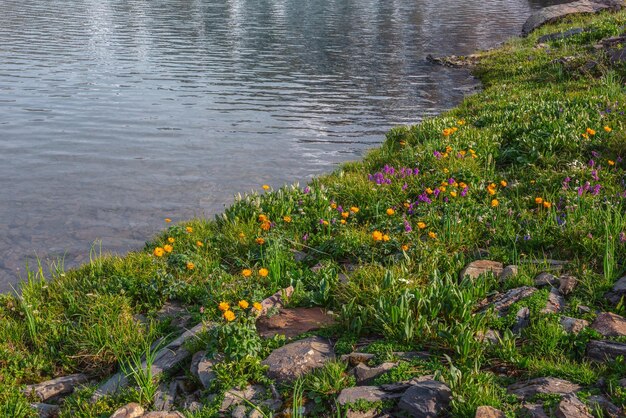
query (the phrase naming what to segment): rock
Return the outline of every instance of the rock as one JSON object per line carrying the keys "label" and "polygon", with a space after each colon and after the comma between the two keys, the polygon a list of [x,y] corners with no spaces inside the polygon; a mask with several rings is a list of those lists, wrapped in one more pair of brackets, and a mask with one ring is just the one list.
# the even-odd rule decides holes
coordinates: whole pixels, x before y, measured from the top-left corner
{"label": "rock", "polygon": [[500,282],[503,282],[518,275],[519,269],[517,265],[507,265],[498,276]]}
{"label": "rock", "polygon": [[335,321],[333,317],[329,315],[321,308],[291,308],[289,309],[281,309],[278,314],[269,317],[265,316],[259,317],[257,324],[257,331],[263,337],[268,338],[279,334],[291,338],[306,332],[315,330],[333,324]]}
{"label": "rock", "polygon": [[612,289],[612,291],[608,292],[604,295],[610,302],[614,304],[618,304],[622,297],[626,296],[626,276],[625,276],[616,281]]}
{"label": "rock", "polygon": [[371,402],[378,402],[391,399],[396,399],[401,397],[403,393],[385,391],[381,387],[375,386],[359,386],[355,387],[350,387],[342,390],[337,398],[337,402],[342,406],[360,401]]}
{"label": "rock", "polygon": [[554,286],[558,283],[558,279],[553,275],[547,272],[543,272],[539,274],[534,278],[534,282],[535,286],[539,287],[548,286]]}
{"label": "rock", "polygon": [[626,336],[626,319],[620,316],[610,312],[606,312],[598,315],[590,327],[595,330],[601,334],[606,337],[613,337]]}
{"label": "rock", "polygon": [[58,405],[54,405],[42,403],[33,403],[29,405],[37,411],[39,418],[54,418],[58,417],[60,411],[60,407]]}
{"label": "rock", "polygon": [[294,260],[296,263],[304,261],[306,259],[307,255],[305,252],[296,250],[295,249],[291,249],[291,251],[294,257]]}
{"label": "rock", "polygon": [[511,330],[514,334],[520,334],[523,329],[527,327],[530,323],[530,311],[528,307],[523,307],[518,310],[516,317],[516,321]]}
{"label": "rock", "polygon": [[398,409],[407,413],[409,416],[419,418],[430,418],[438,416],[448,409],[452,393],[448,386],[441,382],[434,380],[430,380],[415,384],[407,389],[402,396],[398,404]]}
{"label": "rock", "polygon": [[566,295],[570,294],[574,289],[577,285],[578,281],[574,276],[564,275],[560,277],[559,278],[559,287],[558,289],[561,294]]}
{"label": "rock", "polygon": [[177,386],[178,386],[176,381],[172,381],[168,383],[170,384],[164,382],[160,384],[155,394],[153,406],[156,411],[169,411],[172,409],[176,396]]}
{"label": "rock", "polygon": [[179,303],[171,301],[167,301],[156,314],[157,321],[163,321],[167,319],[171,320],[170,325],[176,328],[183,328],[187,326],[191,318],[185,306]]}
{"label": "rock", "polygon": [[592,341],[587,344],[587,356],[591,359],[599,362],[614,361],[618,356],[622,356],[626,357],[626,344],[607,340],[602,340],[598,341]]}
{"label": "rock", "polygon": [[486,342],[493,345],[498,344],[500,341],[500,333],[496,330],[489,329],[485,331],[478,331],[476,334],[476,339],[481,342]]}
{"label": "rock", "polygon": [[142,416],[145,412],[143,408],[137,403],[130,403],[115,411],[109,418],[137,418]]}
{"label": "rock", "polygon": [[565,304],[565,300],[560,294],[556,288],[552,288],[548,296],[548,301],[547,299],[546,305],[541,311],[541,313],[558,313],[564,308]]}
{"label": "rock", "polygon": [[233,418],[246,418],[247,414],[246,407],[243,405],[239,405],[235,407],[236,408],[232,411],[231,416]]}
{"label": "rock", "polygon": [[592,309],[587,306],[583,305],[578,305],[577,308],[578,312],[581,313],[590,313]]}
{"label": "rock", "polygon": [[216,375],[213,369],[216,363],[220,361],[220,358],[215,359],[211,359],[206,357],[206,352],[201,351],[194,354],[191,365],[190,370],[193,375],[198,378],[201,383],[205,389],[209,389],[212,383],[216,379]]}
{"label": "rock", "polygon": [[267,374],[270,378],[275,379],[280,382],[287,382],[292,381],[316,368],[322,367],[328,361],[334,359],[335,355],[332,346],[329,341],[320,337],[310,337],[286,345],[273,351],[261,364],[269,366]]}
{"label": "rock", "polygon": [[582,388],[578,385],[565,380],[551,377],[542,377],[519,383],[508,386],[507,391],[521,399],[526,399],[538,394],[561,394],[563,395],[575,392]]}
{"label": "rock", "polygon": [[490,406],[479,406],[476,411],[475,418],[505,418],[505,414],[501,411],[497,409]]}
{"label": "rock", "polygon": [[369,410],[365,411],[354,411],[350,409],[346,412],[345,418],[375,418],[379,416],[378,412],[374,409]]}
{"label": "rock", "polygon": [[550,23],[572,14],[589,13],[597,13],[606,10],[620,10],[623,6],[623,1],[617,0],[581,0],[570,3],[562,4],[546,7],[538,10],[529,17],[524,24],[522,30],[522,35],[526,36],[539,27],[547,23]]}
{"label": "rock", "polygon": [[518,288],[512,289],[503,294],[498,294],[490,298],[488,298],[480,302],[478,306],[479,312],[483,312],[492,307],[500,316],[504,316],[508,312],[508,308],[513,304],[532,295],[537,289],[533,287],[524,286]]}
{"label": "rock", "polygon": [[350,366],[356,366],[361,363],[366,363],[375,358],[375,354],[355,352],[341,356],[341,361],[347,362]]}
{"label": "rock", "polygon": [[610,401],[603,395],[593,395],[587,398],[587,403],[591,408],[593,410],[602,410],[607,417],[612,418],[616,418],[622,416],[622,409],[617,406]]}
{"label": "rock", "polygon": [[491,273],[497,276],[501,274],[503,270],[503,263],[487,260],[476,260],[467,265],[461,272],[459,276],[461,281],[465,276],[469,276],[471,279],[475,279],[484,274]]}
{"label": "rock", "polygon": [[612,49],[608,51],[611,64],[616,65],[626,62],[626,47],[623,48],[613,49]]}
{"label": "rock", "polygon": [[465,67],[474,67],[480,62],[481,56],[478,54],[473,54],[466,56],[458,56],[454,55],[443,57],[436,57],[429,53],[426,57],[427,61],[434,64],[456,68]]}
{"label": "rock", "polygon": [[175,411],[152,411],[154,412],[149,412],[142,416],[141,418],[185,418],[185,417],[181,412]]}
{"label": "rock", "polygon": [[271,296],[265,299],[261,302],[262,308],[260,315],[266,315],[268,312],[270,310],[283,308],[284,304],[284,300],[289,299],[294,291],[293,285],[285,288]]}
{"label": "rock", "polygon": [[202,395],[200,391],[198,391],[186,397],[182,403],[182,408],[190,412],[197,412],[199,411],[204,407],[201,401]]}
{"label": "rock", "polygon": [[626,378],[625,378],[618,380],[618,386],[619,384],[622,388],[626,388]]}
{"label": "rock", "polygon": [[224,399],[222,403],[220,408],[220,412],[226,411],[232,407],[239,405],[244,403],[243,399],[250,401],[260,399],[266,397],[266,389],[261,385],[250,385],[242,390],[232,389],[228,391],[224,394]]}
{"label": "rock", "polygon": [[566,332],[570,333],[577,334],[586,327],[589,326],[589,322],[583,319],[574,318],[565,316],[562,316],[560,320],[561,325],[565,330]]}
{"label": "rock", "polygon": [[385,373],[395,367],[398,364],[396,363],[387,362],[375,367],[370,367],[362,363],[357,365],[354,370],[354,374],[355,374],[357,385],[365,385],[377,377]]}
{"label": "rock", "polygon": [[73,374],[66,376],[57,378],[32,385],[27,385],[23,392],[28,395],[34,394],[36,396],[43,402],[56,397],[71,394],[77,385],[88,382],[87,376],[83,374]]}
{"label": "rock", "polygon": [[551,41],[565,39],[581,33],[585,32],[585,29],[581,28],[573,28],[564,32],[554,33],[544,35],[538,38],[537,43],[543,43]]}
{"label": "rock", "polygon": [[570,395],[563,396],[563,398],[557,406],[554,413],[557,418],[594,418],[589,412],[586,406],[574,395]]}
{"label": "rock", "polygon": [[542,405],[540,404],[523,404],[521,409],[524,414],[523,416],[526,416],[530,418],[550,418],[546,413]]}

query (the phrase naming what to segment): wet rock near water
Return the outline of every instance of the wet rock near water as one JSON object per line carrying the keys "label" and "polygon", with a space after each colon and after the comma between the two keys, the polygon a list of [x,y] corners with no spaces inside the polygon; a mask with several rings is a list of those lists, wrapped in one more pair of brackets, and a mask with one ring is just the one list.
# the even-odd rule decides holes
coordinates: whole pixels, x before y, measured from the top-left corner
{"label": "wet rock near water", "polygon": [[431,53],[426,56],[427,61],[433,64],[445,66],[455,68],[460,68],[464,67],[469,68],[475,67],[480,61],[481,55],[477,54],[473,54],[465,56],[457,56],[455,55],[440,57],[433,56]]}
{"label": "wet rock near water", "polygon": [[273,351],[261,364],[269,366],[268,376],[280,382],[289,382],[294,380],[300,376],[309,372],[316,368],[322,367],[326,362],[331,360],[335,357],[332,344],[326,339],[319,337],[310,337],[286,345]]}
{"label": "wet rock near water", "polygon": [[507,389],[509,393],[514,395],[521,399],[527,399],[539,394],[557,394],[566,395],[577,391],[581,389],[581,386],[562,379],[551,377],[543,377],[530,380],[526,382],[521,382],[510,385]]}

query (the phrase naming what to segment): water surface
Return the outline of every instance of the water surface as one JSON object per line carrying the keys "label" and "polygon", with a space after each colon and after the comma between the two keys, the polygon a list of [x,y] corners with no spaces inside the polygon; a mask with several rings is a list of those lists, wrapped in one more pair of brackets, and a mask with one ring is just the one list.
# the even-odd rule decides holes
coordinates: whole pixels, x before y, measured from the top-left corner
{"label": "water surface", "polygon": [[0,0],[0,290],[6,290],[24,274],[24,264],[38,256],[45,262],[62,256],[67,267],[88,260],[90,243],[102,239],[102,249],[119,253],[138,248],[163,225],[163,218],[181,219],[217,214],[235,193],[247,191],[266,183],[276,186],[308,179],[317,174],[330,171],[339,162],[356,159],[383,139],[384,132],[394,125],[416,123],[456,104],[474,83],[465,72],[429,65],[425,54],[464,54],[494,45],[518,33],[529,12],[546,2],[518,0],[175,0]]}

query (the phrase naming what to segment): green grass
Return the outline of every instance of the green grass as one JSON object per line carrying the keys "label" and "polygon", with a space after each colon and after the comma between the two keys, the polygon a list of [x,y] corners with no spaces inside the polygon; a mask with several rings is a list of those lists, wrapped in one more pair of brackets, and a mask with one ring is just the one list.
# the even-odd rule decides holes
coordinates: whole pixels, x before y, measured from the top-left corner
{"label": "green grass", "polygon": [[[415,126],[392,128],[383,144],[359,162],[348,163],[304,187],[291,186],[240,196],[217,218],[172,222],[142,250],[121,257],[102,255],[94,249],[89,264],[65,272],[59,264],[46,279],[41,268],[33,269],[15,294],[0,295],[0,416],[33,417],[20,386],[75,372],[84,372],[100,380],[142,354],[157,339],[172,331],[166,324],[147,325],[135,318],[136,313],[152,318],[168,299],[183,302],[194,319],[217,323],[217,327],[191,344],[227,358],[219,367],[214,390],[220,393],[234,386],[267,381],[260,360],[285,341],[259,342],[251,322],[252,304],[291,284],[296,289],[291,305],[324,307],[338,314],[339,326],[328,331],[339,340],[338,351],[350,352],[361,337],[378,337],[381,341],[369,348],[383,360],[394,351],[427,350],[434,356],[431,364],[404,363],[381,380],[434,371],[453,388],[452,415],[470,418],[478,405],[494,405],[513,415],[520,405],[505,395],[504,388],[513,379],[553,375],[588,385],[603,377],[609,383],[607,394],[624,407],[626,394],[615,383],[623,364],[602,367],[585,362],[584,346],[594,333],[569,336],[560,329],[557,316],[540,314],[546,291],[515,305],[531,308],[531,325],[517,337],[506,331],[513,316],[475,315],[474,306],[491,293],[529,284],[542,267],[528,261],[550,259],[570,260],[566,271],[579,279],[566,314],[593,320],[594,314],[579,315],[576,305],[625,314],[623,307],[612,307],[602,295],[624,274],[626,255],[626,117],[625,66],[612,66],[604,55],[589,46],[603,37],[617,35],[626,23],[626,12],[574,18],[542,28],[525,39],[514,39],[497,50],[485,52],[476,73],[484,83],[484,91],[467,99],[451,111]],[[298,415],[304,399],[317,400],[317,415],[341,415],[334,398],[341,388],[351,385],[342,363],[332,363],[323,370],[302,378],[295,387],[282,388],[293,398],[289,406]],[[88,388],[72,396],[62,406],[62,416],[105,416],[129,400],[136,399],[148,406],[156,381],[149,375],[136,375],[137,385],[127,393],[89,405]],[[493,277],[458,281],[458,272],[481,251],[491,259],[520,265],[520,275],[503,285]],[[582,25],[590,31],[537,47],[538,36]],[[500,344],[491,347],[476,340],[476,334],[489,328],[504,330]],[[192,416],[214,416],[217,406],[213,404]],[[234,320],[217,307],[227,301]],[[305,252],[306,257],[296,262],[293,251]]]}

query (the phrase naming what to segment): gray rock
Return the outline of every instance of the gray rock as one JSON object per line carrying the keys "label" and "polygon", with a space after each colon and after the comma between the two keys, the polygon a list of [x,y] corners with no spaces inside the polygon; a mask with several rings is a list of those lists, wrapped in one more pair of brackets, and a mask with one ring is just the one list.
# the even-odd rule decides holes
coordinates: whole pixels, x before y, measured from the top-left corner
{"label": "gray rock", "polygon": [[347,362],[350,366],[356,366],[361,363],[366,363],[375,358],[375,354],[355,352],[341,356],[341,361]]}
{"label": "gray rock", "polygon": [[503,282],[518,275],[519,269],[517,265],[507,265],[498,276],[500,282]]}
{"label": "gray rock", "polygon": [[39,418],[54,418],[58,416],[60,409],[59,405],[54,405],[42,403],[32,403],[30,406],[37,411]]}
{"label": "gray rock", "polygon": [[557,285],[558,281],[557,277],[547,272],[543,272],[539,274],[534,278],[534,282],[535,286],[539,287],[548,286],[553,286]]}
{"label": "gray rock", "polygon": [[564,275],[564,276],[559,277],[559,287],[558,289],[561,294],[566,295],[570,294],[574,289],[576,286],[578,282],[578,280],[573,276],[568,275]]}
{"label": "gray rock", "polygon": [[614,304],[618,304],[622,297],[626,296],[626,276],[625,276],[616,281],[612,289],[612,291],[608,292],[604,295],[610,302]]}
{"label": "gray rock", "polygon": [[575,392],[582,388],[578,385],[565,380],[551,377],[543,377],[530,380],[526,382],[522,382],[511,385],[507,388],[508,392],[522,399],[529,398],[538,394],[561,394],[563,395]]}
{"label": "gray rock", "polygon": [[592,360],[600,362],[613,361],[619,356],[623,356],[626,357],[626,344],[607,340],[602,340],[598,341],[592,341],[587,344],[587,356]]}
{"label": "gray rock", "polygon": [[609,337],[617,337],[626,335],[626,319],[620,316],[610,312],[605,312],[598,315],[590,327],[595,330],[604,336]]}
{"label": "gray rock", "polygon": [[185,418],[185,417],[181,412],[175,411],[152,411],[154,412],[149,412],[140,417],[142,418]]}
{"label": "gray rock", "polygon": [[293,286],[290,286],[277,292],[271,296],[265,299],[261,302],[262,308],[261,315],[265,315],[271,310],[283,308],[286,300],[290,298],[294,291]]}
{"label": "gray rock", "polygon": [[546,305],[541,311],[541,313],[557,313],[561,311],[565,306],[565,300],[560,294],[556,288],[552,288],[548,296],[548,301],[547,299]]}
{"label": "gray rock", "polygon": [[503,263],[487,260],[476,260],[467,265],[461,272],[459,276],[461,280],[466,276],[468,276],[472,279],[475,279],[484,274],[491,273],[497,276],[503,271]]}
{"label": "gray rock", "polygon": [[235,407],[236,408],[232,411],[231,416],[233,418],[246,418],[247,414],[247,411],[245,406],[243,405],[239,405]]}
{"label": "gray rock", "polygon": [[205,389],[208,389],[216,378],[216,375],[213,369],[216,363],[220,361],[220,359],[211,359],[206,357],[206,352],[201,351],[194,354],[192,358],[192,362],[190,368],[191,373],[199,380]]}
{"label": "gray rock", "polygon": [[476,339],[481,342],[486,342],[486,343],[494,345],[499,343],[500,339],[500,333],[496,330],[489,329],[485,331],[478,331],[476,334]]}
{"label": "gray rock", "polygon": [[89,380],[85,374],[73,374],[71,375],[65,376],[46,381],[37,384],[25,386],[24,393],[28,395],[33,394],[39,398],[43,402],[47,401],[47,400],[72,393],[77,385],[85,383]]}
{"label": "gray rock", "polygon": [[235,406],[237,406],[244,403],[243,399],[250,401],[260,399],[266,396],[266,389],[261,385],[250,385],[242,390],[232,389],[228,391],[224,394],[224,399],[222,403],[220,408],[220,412],[224,412]]}
{"label": "gray rock", "polygon": [[138,418],[144,415],[144,410],[142,406],[137,403],[130,403],[116,410],[109,418]]}
{"label": "gray rock", "polygon": [[288,344],[274,351],[261,363],[269,367],[267,374],[271,378],[281,382],[287,382],[292,381],[316,368],[322,367],[327,361],[331,360],[335,357],[332,345],[328,340],[320,337],[311,337]]}
{"label": "gray rock", "polygon": [[563,396],[563,398],[557,406],[554,413],[557,418],[594,418],[589,412],[586,406],[574,395],[570,395]]}
{"label": "gray rock", "polygon": [[164,382],[160,384],[155,394],[153,406],[156,411],[168,411],[172,409],[176,396],[177,387],[178,385],[176,381],[172,381],[168,383],[170,384]]}
{"label": "gray rock", "polygon": [[337,402],[342,406],[360,401],[373,402],[377,402],[392,399],[396,399],[401,397],[402,393],[387,391],[377,386],[359,386],[347,388],[342,390],[337,398]]}
{"label": "gray rock", "polygon": [[534,12],[525,22],[522,29],[522,35],[526,36],[539,27],[545,24],[550,23],[572,14],[591,13],[597,13],[606,10],[620,10],[623,6],[623,1],[617,0],[598,0],[594,1],[588,0],[580,0],[574,2],[546,7]]}
{"label": "gray rock", "polygon": [[550,418],[546,412],[541,404],[523,404],[521,409],[525,415],[531,418]]}
{"label": "gray rock", "polygon": [[566,332],[571,333],[577,334],[586,327],[589,326],[589,322],[583,319],[574,318],[565,316],[562,316],[560,320],[561,326],[564,328]]}
{"label": "gray rock", "polygon": [[370,367],[362,363],[359,364],[355,367],[354,372],[356,379],[357,385],[366,385],[374,379],[379,376],[385,373],[395,367],[398,364],[396,363],[387,362],[375,367]]}
{"label": "gray rock", "polygon": [[577,308],[578,312],[581,313],[590,313],[592,309],[587,306],[583,305],[578,305]]}
{"label": "gray rock", "polygon": [[513,304],[532,295],[537,289],[533,287],[524,286],[518,288],[512,289],[503,294],[498,294],[482,301],[478,304],[479,312],[483,312],[492,307],[500,316],[504,316],[508,312],[508,308]]}
{"label": "gray rock", "polygon": [[505,418],[505,414],[501,411],[497,409],[490,406],[479,406],[476,411],[475,418]]}
{"label": "gray rock", "polygon": [[610,401],[603,395],[591,395],[587,400],[588,404],[592,410],[599,410],[603,411],[606,416],[610,418],[616,418],[622,416],[623,410],[617,406]]}
{"label": "gray rock", "polygon": [[619,385],[624,388],[626,388],[626,378],[625,378],[618,380],[618,385]]}
{"label": "gray rock", "polygon": [[522,307],[517,311],[515,323],[511,329],[514,334],[520,334],[523,329],[527,327],[530,323],[530,311],[528,307]]}
{"label": "gray rock", "polygon": [[421,418],[432,418],[438,416],[448,409],[452,393],[448,386],[441,382],[434,380],[430,380],[415,384],[407,389],[402,396],[398,404],[399,409],[407,413],[412,417]]}
{"label": "gray rock", "polygon": [[375,418],[379,416],[379,413],[374,409],[366,411],[354,411],[350,409],[346,412],[345,418]]}
{"label": "gray rock", "polygon": [[538,38],[537,43],[543,43],[551,41],[565,39],[581,33],[585,32],[585,29],[581,28],[573,28],[564,32],[553,33],[542,36]]}
{"label": "gray rock", "polygon": [[301,262],[305,260],[307,256],[308,255],[304,252],[293,249],[291,251],[294,257],[294,261],[297,262]]}

